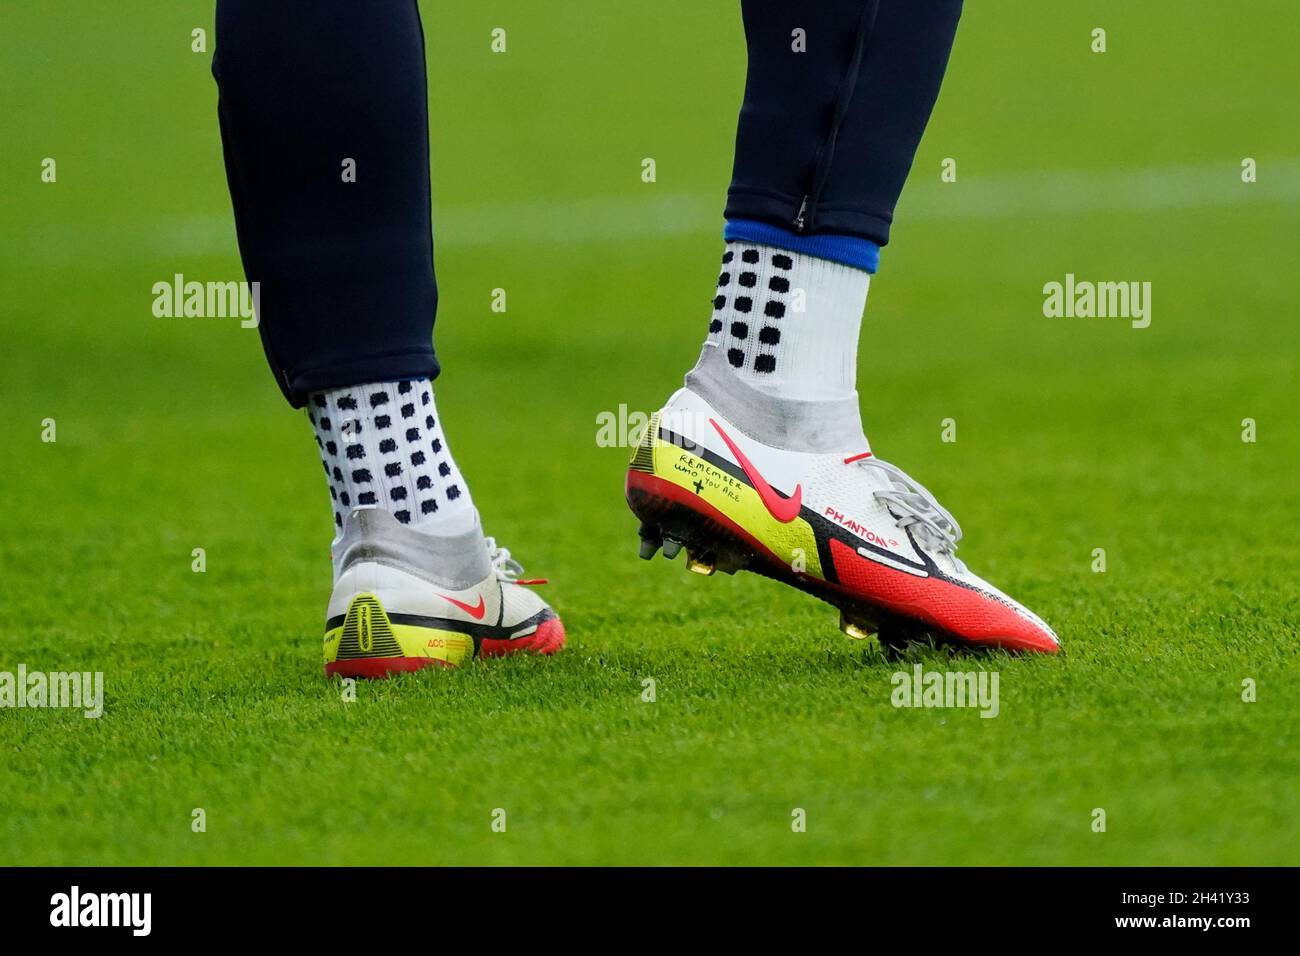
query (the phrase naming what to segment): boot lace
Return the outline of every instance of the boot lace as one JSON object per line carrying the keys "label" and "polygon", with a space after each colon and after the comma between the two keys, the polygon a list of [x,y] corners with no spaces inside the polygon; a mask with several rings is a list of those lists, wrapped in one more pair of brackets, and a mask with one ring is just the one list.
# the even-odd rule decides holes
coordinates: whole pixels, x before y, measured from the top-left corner
{"label": "boot lace", "polygon": [[910,529],[924,548],[949,555],[960,570],[965,571],[965,565],[955,557],[958,542],[962,539],[963,533],[955,518],[939,503],[931,492],[897,466],[870,455],[854,456],[852,460],[859,465],[876,469],[884,475],[890,484],[889,488],[876,490],[873,497],[886,504],[900,529]]}

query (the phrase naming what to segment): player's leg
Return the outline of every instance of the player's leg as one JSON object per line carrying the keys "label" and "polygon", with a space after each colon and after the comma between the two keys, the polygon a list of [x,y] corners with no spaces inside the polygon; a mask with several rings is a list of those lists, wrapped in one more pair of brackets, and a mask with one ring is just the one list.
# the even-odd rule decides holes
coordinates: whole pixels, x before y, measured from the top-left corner
{"label": "player's leg", "polygon": [[241,254],[249,281],[260,283],[260,330],[267,359],[289,404],[305,409],[315,434],[333,505],[334,590],[329,603],[325,644],[327,672],[366,677],[519,649],[557,651],[565,639],[555,612],[517,580],[519,567],[484,535],[466,482],[451,454],[431,385],[440,370],[431,343],[437,296],[432,257],[424,42],[415,0],[315,0],[310,4],[276,4],[258,0],[218,0],[215,72],[220,93],[219,118]]}
{"label": "player's leg", "polygon": [[894,466],[875,458],[863,433],[856,389],[858,334],[870,278],[887,241],[895,205],[938,92],[960,12],[960,0],[836,0],[797,6],[774,0],[746,0],[742,6],[750,59],[726,214],[726,246],[705,345],[685,384],[653,420],[627,474],[628,503],[642,521],[642,555],[650,558],[661,545],[670,558],[685,544],[694,571],[757,569],[838,604],[846,632],[904,636],[920,627],[968,642],[1031,650],[1056,650],[1057,637],[1039,618],[970,572],[954,553],[962,531],[928,491]]}

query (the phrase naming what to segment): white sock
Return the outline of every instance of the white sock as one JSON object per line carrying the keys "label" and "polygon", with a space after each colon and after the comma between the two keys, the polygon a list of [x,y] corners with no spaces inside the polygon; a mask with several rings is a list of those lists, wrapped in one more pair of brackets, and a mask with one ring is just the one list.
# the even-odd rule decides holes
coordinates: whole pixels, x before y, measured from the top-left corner
{"label": "white sock", "polygon": [[720,349],[735,374],[752,386],[779,397],[806,400],[838,399],[852,396],[855,392],[858,338],[870,275],[861,269],[773,247],[738,241],[727,242],[706,344]]}
{"label": "white sock", "polygon": [[428,379],[362,385],[313,393],[307,403],[308,416],[314,428],[333,502],[336,537],[340,532],[344,516],[357,506],[377,506],[391,512],[399,521],[427,534],[454,535],[473,528],[477,515],[468,488],[448,449]]}

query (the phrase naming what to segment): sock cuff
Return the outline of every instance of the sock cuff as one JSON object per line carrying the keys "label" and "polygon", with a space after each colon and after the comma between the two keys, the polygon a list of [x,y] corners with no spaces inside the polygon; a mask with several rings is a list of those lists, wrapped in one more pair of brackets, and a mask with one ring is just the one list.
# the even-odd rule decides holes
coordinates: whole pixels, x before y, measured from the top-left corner
{"label": "sock cuff", "polygon": [[751,385],[788,399],[819,400],[851,396],[854,389],[858,335],[872,274],[847,264],[766,244],[730,238],[723,255],[706,342],[719,350],[729,368]]}
{"label": "sock cuff", "polygon": [[459,533],[478,520],[463,478],[448,448],[428,379],[406,379],[311,392],[306,412],[314,429],[333,504],[336,532],[343,533],[345,517],[358,508],[382,508],[403,525],[437,534]]}
{"label": "sock cuff", "polygon": [[734,219],[726,222],[723,235],[724,240],[756,243],[834,262],[874,274],[878,269],[880,247],[872,241],[859,237],[840,234],[824,234],[800,235],[770,224],[754,220]]}

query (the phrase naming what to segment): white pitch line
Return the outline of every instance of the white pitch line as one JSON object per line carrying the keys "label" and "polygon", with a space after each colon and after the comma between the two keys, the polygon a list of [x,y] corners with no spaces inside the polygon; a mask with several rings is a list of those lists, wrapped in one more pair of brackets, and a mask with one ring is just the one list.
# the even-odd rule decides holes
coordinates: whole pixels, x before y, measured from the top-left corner
{"label": "white pitch line", "polygon": [[[1236,160],[1213,165],[1114,170],[1002,173],[984,176],[960,173],[957,182],[912,181],[899,202],[899,220],[923,222],[995,219],[1035,215],[1062,216],[1253,204],[1293,203],[1300,199],[1300,160],[1262,160],[1258,183],[1242,184]],[[722,183],[715,193],[668,192],[653,186],[640,186],[639,195],[494,204],[434,205],[433,218],[436,248],[456,249],[509,243],[568,244],[721,232],[725,192]],[[115,261],[127,259],[165,261],[190,256],[237,255],[232,217],[223,213],[154,223],[127,222],[92,228],[81,224],[35,230],[23,258],[38,264],[75,261],[85,258]]]}
{"label": "white pitch line", "polygon": [[1080,170],[973,176],[964,181],[959,168],[957,183],[925,182],[912,191],[905,190],[899,205],[899,218],[921,221],[998,218],[1031,215],[1075,215],[1099,212],[1126,212],[1249,204],[1285,203],[1300,199],[1300,160],[1267,160],[1260,166],[1258,183],[1242,183],[1240,166],[1234,160],[1218,165],[1182,166],[1119,170]]}

